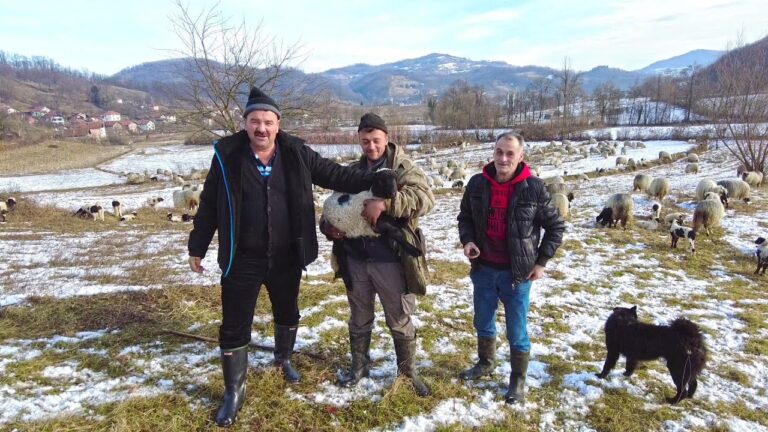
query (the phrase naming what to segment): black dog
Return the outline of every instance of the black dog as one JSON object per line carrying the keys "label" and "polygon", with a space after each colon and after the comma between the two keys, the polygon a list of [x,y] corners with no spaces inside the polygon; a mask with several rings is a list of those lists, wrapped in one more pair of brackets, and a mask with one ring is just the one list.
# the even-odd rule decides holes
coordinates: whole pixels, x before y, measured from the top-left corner
{"label": "black dog", "polygon": [[637,306],[630,308],[615,307],[605,324],[606,345],[608,353],[601,373],[596,376],[604,379],[615,366],[620,354],[626,356],[626,365],[625,376],[631,376],[639,361],[652,360],[661,357],[667,360],[667,367],[675,384],[677,392],[673,398],[667,398],[667,402],[674,404],[686,397],[692,398],[697,388],[697,377],[705,365],[707,352],[699,326],[686,319],[678,318],[668,326],[643,323],[637,321]]}

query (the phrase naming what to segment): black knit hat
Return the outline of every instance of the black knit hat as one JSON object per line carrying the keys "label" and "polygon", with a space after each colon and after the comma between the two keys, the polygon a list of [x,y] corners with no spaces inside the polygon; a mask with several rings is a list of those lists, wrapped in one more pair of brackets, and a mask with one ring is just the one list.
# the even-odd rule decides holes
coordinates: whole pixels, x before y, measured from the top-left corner
{"label": "black knit hat", "polygon": [[250,92],[249,96],[243,115],[244,118],[253,111],[257,110],[270,111],[275,113],[279,119],[282,115],[278,106],[272,98],[268,96],[256,87],[253,87]]}
{"label": "black knit hat", "polygon": [[386,133],[388,133],[387,127],[385,121],[381,117],[376,114],[372,113],[366,113],[361,117],[360,122],[358,129],[358,133],[363,130],[372,128],[381,130]]}

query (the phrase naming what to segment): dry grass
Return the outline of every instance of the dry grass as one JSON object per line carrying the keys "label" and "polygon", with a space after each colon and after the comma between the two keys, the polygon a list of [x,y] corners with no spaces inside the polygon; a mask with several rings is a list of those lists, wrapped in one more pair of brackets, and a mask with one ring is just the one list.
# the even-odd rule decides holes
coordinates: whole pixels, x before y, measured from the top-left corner
{"label": "dry grass", "polygon": [[40,144],[10,148],[0,145],[0,173],[5,176],[43,173],[60,170],[84,168],[90,167],[109,160],[128,152],[132,148],[125,146],[117,146],[75,141],[48,141]]}

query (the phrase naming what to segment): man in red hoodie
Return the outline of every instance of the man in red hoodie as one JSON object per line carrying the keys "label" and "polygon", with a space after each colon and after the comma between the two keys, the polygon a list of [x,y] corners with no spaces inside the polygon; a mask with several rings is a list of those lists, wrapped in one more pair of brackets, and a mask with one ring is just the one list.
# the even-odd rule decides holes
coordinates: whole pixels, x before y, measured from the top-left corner
{"label": "man in red hoodie", "polygon": [[521,135],[509,132],[499,136],[494,146],[493,161],[470,179],[463,195],[458,218],[459,234],[465,255],[471,262],[470,277],[473,283],[474,323],[478,339],[478,363],[460,374],[461,379],[470,380],[491,374],[495,368],[496,334],[496,315],[499,299],[505,306],[506,332],[510,345],[511,372],[509,389],[505,397],[506,403],[511,404],[524,402],[526,376],[530,347],[527,331],[527,316],[532,282],[543,277],[546,263],[555,253],[562,241],[564,223],[550,202],[550,197],[542,180],[531,175],[528,166],[523,162],[524,140]]}

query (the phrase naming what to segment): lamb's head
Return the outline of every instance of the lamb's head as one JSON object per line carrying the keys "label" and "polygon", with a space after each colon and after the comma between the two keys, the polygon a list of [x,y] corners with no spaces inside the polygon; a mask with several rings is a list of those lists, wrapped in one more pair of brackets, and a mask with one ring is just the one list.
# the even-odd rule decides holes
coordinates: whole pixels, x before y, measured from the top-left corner
{"label": "lamb's head", "polygon": [[389,199],[394,198],[398,190],[396,172],[390,169],[382,169],[376,172],[370,191],[371,190],[372,195],[379,198]]}

